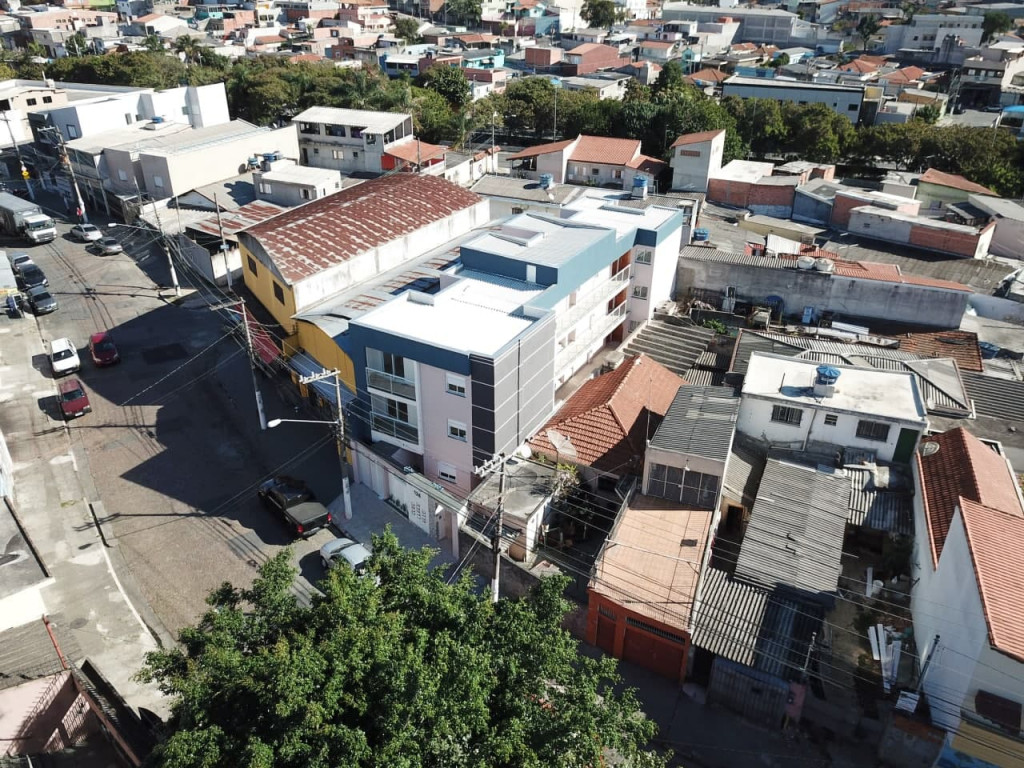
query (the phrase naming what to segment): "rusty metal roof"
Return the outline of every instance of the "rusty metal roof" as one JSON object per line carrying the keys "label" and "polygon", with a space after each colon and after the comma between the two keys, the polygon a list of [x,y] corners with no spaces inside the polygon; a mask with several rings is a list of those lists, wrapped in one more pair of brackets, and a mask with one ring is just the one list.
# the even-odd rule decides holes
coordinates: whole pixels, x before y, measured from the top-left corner
{"label": "rusty metal roof", "polygon": [[225,236],[230,236],[242,230],[252,226],[286,211],[286,207],[263,201],[257,201],[242,206],[234,210],[220,212],[220,223],[216,214],[197,222],[189,224],[186,229],[197,230],[216,237],[220,236],[220,224]]}
{"label": "rusty metal roof", "polygon": [[412,233],[482,201],[479,196],[441,178],[411,174],[395,174],[378,178],[290,210],[245,230],[243,235],[256,241],[271,259],[285,281],[292,284],[343,263],[359,254]]}

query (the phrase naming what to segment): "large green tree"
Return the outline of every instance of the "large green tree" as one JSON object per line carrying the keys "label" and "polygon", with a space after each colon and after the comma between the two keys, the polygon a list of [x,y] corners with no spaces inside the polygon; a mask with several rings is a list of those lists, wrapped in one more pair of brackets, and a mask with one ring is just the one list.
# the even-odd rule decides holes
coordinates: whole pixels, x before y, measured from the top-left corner
{"label": "large green tree", "polygon": [[856,29],[856,35],[861,39],[863,51],[867,51],[869,43],[872,37],[880,31],[881,27],[881,22],[877,16],[868,14],[862,17],[857,24]]}
{"label": "large green tree", "polygon": [[345,566],[333,570],[308,608],[300,605],[290,590],[295,575],[286,550],[263,566],[250,589],[224,585],[209,597],[211,608],[196,626],[180,633],[181,647],[149,654],[141,679],[156,681],[173,702],[169,737],[157,747],[152,763],[161,768],[210,768],[229,765],[262,768],[331,768],[364,766],[462,768],[578,768],[614,764],[649,767],[665,765],[665,759],[645,749],[656,728],[640,711],[632,693],[613,690],[618,680],[613,659],[593,660],[578,654],[577,643],[560,625],[568,607],[561,595],[566,579],[546,579],[525,598],[492,604],[467,574],[450,584],[443,570],[429,568],[433,550],[405,551],[390,532],[375,538],[367,575],[358,576]]}
{"label": "large green tree", "polygon": [[453,110],[463,110],[471,100],[471,87],[465,73],[460,67],[439,64],[432,67],[422,74],[418,80],[419,86],[435,91],[445,99]]}
{"label": "large green tree", "polygon": [[584,0],[580,13],[580,17],[589,23],[591,27],[598,28],[611,28],[615,23],[617,19],[617,7],[613,0]]}
{"label": "large green tree", "polygon": [[446,0],[445,5],[445,11],[448,16],[454,16],[470,26],[475,26],[479,24],[482,16],[481,0]]}
{"label": "large green tree", "polygon": [[1014,26],[1014,21],[1007,13],[1000,11],[991,11],[984,14],[982,24],[983,36],[983,40],[987,41],[995,35],[1011,30]]}

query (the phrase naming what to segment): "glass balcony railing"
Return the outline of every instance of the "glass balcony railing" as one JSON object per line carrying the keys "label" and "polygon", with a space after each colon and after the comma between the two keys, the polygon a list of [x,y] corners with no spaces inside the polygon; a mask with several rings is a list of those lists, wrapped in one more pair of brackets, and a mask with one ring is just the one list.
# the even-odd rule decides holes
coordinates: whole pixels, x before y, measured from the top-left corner
{"label": "glass balcony railing", "polygon": [[406,442],[418,444],[419,442],[417,427],[390,417],[381,414],[373,413],[371,417],[372,430],[382,434],[391,436]]}
{"label": "glass balcony railing", "polygon": [[591,328],[578,330],[575,340],[557,352],[555,359],[555,370],[559,371],[571,362],[573,358],[580,354],[597,339],[602,339],[623,322],[627,313],[627,303],[618,306],[598,321],[597,320]]}
{"label": "glass balcony railing", "polygon": [[576,304],[571,307],[556,320],[556,331],[560,333],[570,329],[583,317],[602,304],[610,300],[624,289],[628,283],[631,275],[631,268],[625,268],[614,275],[595,289],[578,299]]}
{"label": "glass balcony railing", "polygon": [[398,396],[410,400],[416,400],[416,386],[414,381],[383,372],[375,369],[366,368],[367,386],[381,392]]}

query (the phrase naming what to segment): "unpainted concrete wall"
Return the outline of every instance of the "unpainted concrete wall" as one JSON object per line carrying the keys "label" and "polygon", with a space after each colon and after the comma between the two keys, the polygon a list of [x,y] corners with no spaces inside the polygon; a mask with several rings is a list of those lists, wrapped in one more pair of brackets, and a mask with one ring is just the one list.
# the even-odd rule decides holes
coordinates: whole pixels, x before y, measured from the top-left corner
{"label": "unpainted concrete wall", "polygon": [[683,297],[690,288],[721,291],[727,286],[734,286],[740,301],[762,301],[766,296],[777,295],[784,298],[788,312],[798,312],[805,306],[813,306],[820,310],[831,310],[851,317],[874,318],[927,325],[939,328],[958,328],[970,294],[898,283],[837,277],[812,270],[782,269],[767,269],[749,265],[699,261],[680,258],[677,279],[677,297]]}

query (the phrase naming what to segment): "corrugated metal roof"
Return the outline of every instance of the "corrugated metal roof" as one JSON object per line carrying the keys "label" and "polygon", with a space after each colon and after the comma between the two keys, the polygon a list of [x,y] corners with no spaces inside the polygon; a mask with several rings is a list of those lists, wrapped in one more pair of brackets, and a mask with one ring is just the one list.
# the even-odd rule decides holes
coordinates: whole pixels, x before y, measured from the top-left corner
{"label": "corrugated metal roof", "polygon": [[771,587],[779,585],[790,586],[816,594],[829,594],[837,589],[843,540],[848,513],[849,479],[842,470],[809,467],[768,459],[736,564],[736,576]]}
{"label": "corrugated metal roof", "polygon": [[[50,638],[45,624],[39,620],[0,633],[0,690],[15,687],[27,682],[59,673],[64,668]],[[81,650],[70,633],[61,633],[55,623],[54,628],[59,637],[60,647],[66,658],[74,664],[82,659]]]}
{"label": "corrugated metal roof", "polygon": [[699,601],[694,612],[691,640],[694,645],[716,655],[784,679],[791,679],[799,673],[813,633],[820,630],[823,618],[821,607],[801,598],[795,593],[770,589],[732,579],[726,572],[709,567],[705,571]]}
{"label": "corrugated metal roof", "polygon": [[979,415],[1024,421],[1024,382],[1020,382],[976,373],[964,373],[962,377]]}
{"label": "corrugated metal roof", "polygon": [[727,464],[722,490],[733,499],[741,501],[747,506],[752,505],[756,497],[767,459],[767,453],[754,440],[738,433],[734,438]]}
{"label": "corrugated metal roof", "polygon": [[359,254],[409,235],[452,214],[480,203],[482,198],[443,179],[416,174],[396,174],[377,178],[287,211],[239,233],[241,240],[252,239],[261,246],[286,281],[292,284],[343,263]]}
{"label": "corrugated metal roof", "polygon": [[728,387],[704,387],[682,386],[676,393],[673,401],[651,442],[651,446],[724,462],[728,457],[740,402],[733,389]]}
{"label": "corrugated metal roof", "polygon": [[845,467],[850,477],[850,490],[848,522],[853,525],[904,535],[914,535],[913,515],[913,495],[908,492],[879,488],[875,481],[875,468]]}

